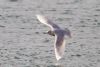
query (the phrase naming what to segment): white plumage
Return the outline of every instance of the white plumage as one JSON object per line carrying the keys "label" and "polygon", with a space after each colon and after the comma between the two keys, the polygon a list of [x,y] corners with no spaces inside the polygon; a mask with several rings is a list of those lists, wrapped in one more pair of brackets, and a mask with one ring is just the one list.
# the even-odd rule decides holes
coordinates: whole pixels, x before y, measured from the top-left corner
{"label": "white plumage", "polygon": [[65,47],[65,37],[64,39],[65,35],[66,35],[70,37],[71,37],[70,31],[67,29],[66,31],[62,29],[57,25],[50,20],[46,17],[42,15],[36,15],[37,19],[42,23],[50,27],[52,32],[54,32],[55,36],[55,44],[54,42],[55,55],[57,60],[61,59],[64,53]]}

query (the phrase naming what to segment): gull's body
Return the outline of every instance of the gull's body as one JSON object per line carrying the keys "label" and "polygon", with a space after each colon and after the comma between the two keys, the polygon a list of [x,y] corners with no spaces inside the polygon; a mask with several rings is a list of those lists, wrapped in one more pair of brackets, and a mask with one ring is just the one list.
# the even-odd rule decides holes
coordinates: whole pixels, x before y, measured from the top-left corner
{"label": "gull's body", "polygon": [[66,34],[67,36],[71,37],[70,31],[68,29],[66,30],[61,29],[59,26],[50,21],[47,17],[40,15],[36,15],[38,20],[42,23],[50,27],[51,29],[52,30],[48,31],[48,35],[49,34],[53,36],[55,36],[55,45],[54,43],[55,55],[57,60],[61,59],[64,53],[65,45],[65,39],[64,39]]}

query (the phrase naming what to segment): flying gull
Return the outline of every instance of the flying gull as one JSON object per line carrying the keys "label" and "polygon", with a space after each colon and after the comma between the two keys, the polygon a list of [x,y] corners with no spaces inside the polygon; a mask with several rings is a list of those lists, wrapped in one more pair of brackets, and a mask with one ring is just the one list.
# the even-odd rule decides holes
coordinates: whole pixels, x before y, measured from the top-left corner
{"label": "flying gull", "polygon": [[55,54],[57,61],[62,58],[63,54],[64,54],[65,44],[65,35],[66,35],[70,38],[71,38],[71,34],[69,30],[68,29],[64,30],[59,27],[59,26],[54,23],[49,19],[46,17],[42,15],[38,15],[40,14],[36,15],[37,19],[42,23],[50,27],[52,29],[47,32],[49,35],[55,36],[55,45],[54,43]]}

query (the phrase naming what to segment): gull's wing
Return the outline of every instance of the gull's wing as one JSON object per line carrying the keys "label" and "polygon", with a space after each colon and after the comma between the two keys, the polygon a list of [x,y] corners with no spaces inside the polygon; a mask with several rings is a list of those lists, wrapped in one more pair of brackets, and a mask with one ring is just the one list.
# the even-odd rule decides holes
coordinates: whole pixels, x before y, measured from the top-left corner
{"label": "gull's wing", "polygon": [[55,24],[46,17],[41,15],[36,15],[37,19],[42,23],[48,26],[53,30],[55,29],[59,29],[60,27],[59,26]]}
{"label": "gull's wing", "polygon": [[61,34],[57,33],[55,37],[55,44],[54,45],[56,58],[58,60],[62,58],[60,57],[62,57],[64,53],[65,47],[64,34]]}

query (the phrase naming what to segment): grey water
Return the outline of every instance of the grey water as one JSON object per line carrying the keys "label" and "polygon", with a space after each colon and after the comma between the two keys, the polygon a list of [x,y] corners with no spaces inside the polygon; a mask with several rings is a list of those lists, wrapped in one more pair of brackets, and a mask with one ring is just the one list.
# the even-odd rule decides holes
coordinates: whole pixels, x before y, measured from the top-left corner
{"label": "grey water", "polygon": [[[100,1],[98,0],[0,0],[0,67],[100,67]],[[61,60],[57,62],[54,53],[54,40],[55,38],[44,33],[51,29],[40,23],[37,19],[35,15],[41,13],[49,17],[53,21],[61,27],[64,28],[69,28],[72,34],[72,38],[66,42],[65,53]]]}

